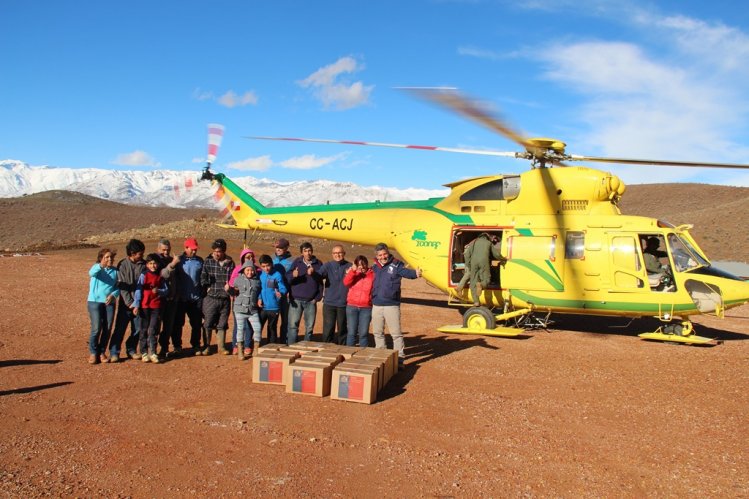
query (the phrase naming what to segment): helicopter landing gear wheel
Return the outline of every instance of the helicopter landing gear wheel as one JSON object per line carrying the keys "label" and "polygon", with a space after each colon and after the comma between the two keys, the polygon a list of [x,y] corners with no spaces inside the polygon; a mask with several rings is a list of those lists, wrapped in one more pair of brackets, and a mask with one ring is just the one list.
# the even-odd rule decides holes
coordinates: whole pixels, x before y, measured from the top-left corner
{"label": "helicopter landing gear wheel", "polygon": [[467,310],[463,316],[463,327],[470,330],[493,330],[496,326],[495,317],[489,310],[483,307],[472,307]]}

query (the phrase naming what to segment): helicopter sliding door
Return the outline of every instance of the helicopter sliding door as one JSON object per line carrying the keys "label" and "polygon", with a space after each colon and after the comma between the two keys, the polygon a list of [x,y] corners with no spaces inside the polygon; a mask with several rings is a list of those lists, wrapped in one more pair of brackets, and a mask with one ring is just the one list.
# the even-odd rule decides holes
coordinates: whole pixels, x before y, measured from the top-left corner
{"label": "helicopter sliding door", "polygon": [[[464,251],[476,238],[485,233],[491,238],[496,237],[498,241],[502,241],[503,230],[469,227],[457,227],[452,230],[451,247],[449,269],[450,274],[449,279],[451,287],[456,287],[466,273]],[[491,276],[490,281],[486,289],[500,289],[501,285],[500,278],[500,268],[498,260],[491,260],[490,274]]]}

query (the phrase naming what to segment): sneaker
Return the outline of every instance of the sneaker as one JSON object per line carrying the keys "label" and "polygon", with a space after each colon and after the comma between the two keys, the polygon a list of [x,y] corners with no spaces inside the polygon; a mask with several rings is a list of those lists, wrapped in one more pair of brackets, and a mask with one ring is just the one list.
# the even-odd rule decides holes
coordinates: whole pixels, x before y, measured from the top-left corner
{"label": "sneaker", "polygon": [[232,351],[232,355],[237,355],[238,353],[238,347],[234,346]]}
{"label": "sneaker", "polygon": [[105,353],[101,353],[100,355],[99,353],[99,361],[102,363],[108,363],[109,361],[109,360]]}
{"label": "sneaker", "polygon": [[136,352],[128,352],[127,354],[129,358],[134,359],[132,360],[137,360],[141,359],[142,355]]}
{"label": "sneaker", "polygon": [[174,347],[172,352],[168,353],[167,352],[167,357],[177,358],[182,356],[183,355],[183,351],[181,347]]}
{"label": "sneaker", "polygon": [[88,363],[93,365],[94,363],[95,365],[98,361],[98,359],[97,355],[91,353],[88,359]]}
{"label": "sneaker", "polygon": [[109,362],[110,363],[118,363],[120,360],[119,355],[111,354],[110,353]]}
{"label": "sneaker", "polygon": [[211,346],[206,346],[202,351],[202,355],[204,356],[208,356],[211,354],[210,347]]}
{"label": "sneaker", "polygon": [[243,353],[244,353],[244,357],[248,358],[252,357],[252,349],[250,348],[244,348]]}
{"label": "sneaker", "polygon": [[[151,362],[156,364],[160,363],[160,361],[159,357],[155,354],[151,354],[149,357]],[[144,358],[146,357],[145,355]]]}
{"label": "sneaker", "polygon": [[144,363],[148,363],[150,361],[150,357],[146,354],[147,355],[142,355],[141,360]]}

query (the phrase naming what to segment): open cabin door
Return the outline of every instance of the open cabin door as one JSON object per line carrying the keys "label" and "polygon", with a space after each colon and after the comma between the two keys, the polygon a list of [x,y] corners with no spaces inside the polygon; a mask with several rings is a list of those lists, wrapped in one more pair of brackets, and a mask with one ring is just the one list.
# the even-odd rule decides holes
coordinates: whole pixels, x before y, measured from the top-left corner
{"label": "open cabin door", "polygon": [[[451,248],[449,266],[449,283],[451,287],[456,287],[463,277],[466,271],[464,254],[465,248],[484,232],[491,238],[496,236],[501,243],[503,235],[503,230],[496,228],[454,227],[452,233]],[[502,285],[501,281],[503,272],[500,266],[498,260],[491,260],[490,282],[485,289],[500,289]]]}

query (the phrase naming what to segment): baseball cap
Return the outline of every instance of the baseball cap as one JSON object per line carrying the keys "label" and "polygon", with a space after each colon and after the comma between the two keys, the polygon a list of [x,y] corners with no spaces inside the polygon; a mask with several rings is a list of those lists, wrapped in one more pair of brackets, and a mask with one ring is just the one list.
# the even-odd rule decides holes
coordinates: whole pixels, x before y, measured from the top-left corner
{"label": "baseball cap", "polygon": [[280,238],[275,241],[274,246],[274,247],[283,249],[287,249],[288,248],[290,244],[288,240],[284,238]]}
{"label": "baseball cap", "polygon": [[196,250],[198,249],[198,243],[196,239],[194,238],[188,238],[185,240],[184,247]]}

